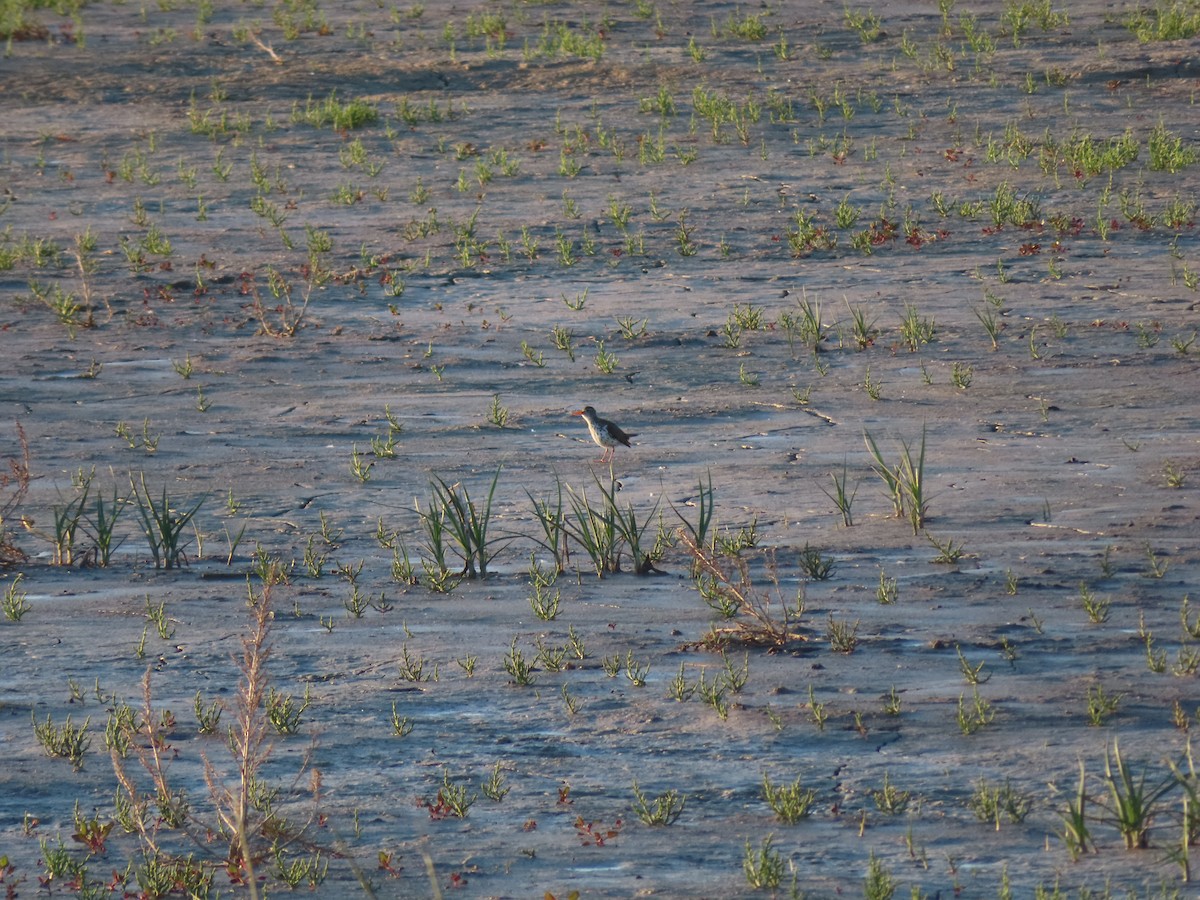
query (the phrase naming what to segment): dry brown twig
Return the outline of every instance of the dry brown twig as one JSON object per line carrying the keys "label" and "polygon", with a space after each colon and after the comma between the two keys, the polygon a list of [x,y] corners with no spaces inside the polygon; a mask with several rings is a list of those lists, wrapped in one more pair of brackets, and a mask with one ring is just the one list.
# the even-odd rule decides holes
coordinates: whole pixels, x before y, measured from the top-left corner
{"label": "dry brown twig", "polygon": [[[242,640],[242,653],[237,662],[241,677],[231,709],[234,720],[228,731],[228,747],[234,759],[234,771],[227,776],[202,752],[204,778],[216,822],[205,823],[191,811],[185,791],[173,789],[168,775],[173,749],[167,741],[161,719],[153,710],[150,669],[143,679],[143,708],[136,734],[142,738],[130,747],[149,778],[149,788],[143,792],[115,747],[111,753],[117,780],[130,802],[135,826],[146,849],[154,855],[166,852],[163,827],[178,831],[203,849],[209,845],[216,834],[228,839],[227,853],[221,863],[233,876],[238,872],[252,899],[260,896],[254,867],[290,844],[301,843],[309,849],[321,850],[304,836],[318,817],[322,777],[314,768],[309,775],[313,808],[306,822],[290,822],[268,808],[256,806],[256,791],[263,790],[262,771],[274,749],[268,740],[268,721],[265,709],[268,680],[266,664],[271,652],[270,631],[274,617],[268,584],[257,595],[250,591],[250,625]],[[307,754],[289,790],[293,791],[310,768]],[[157,807],[162,815],[146,815],[151,804]]]}
{"label": "dry brown twig", "polygon": [[[145,741],[131,742],[131,748],[145,772],[149,775],[154,797],[142,793],[117,749],[113,747],[110,752],[116,778],[128,797],[133,814],[131,818],[145,847],[156,856],[164,850],[157,834],[162,826],[186,828],[187,804],[185,793],[171,790],[168,774],[168,764],[164,754],[169,748],[159,721],[154,714],[151,685],[152,668],[148,668],[142,680],[143,704],[140,721],[134,734],[145,737]],[[146,815],[152,800],[163,814],[152,817]]]}
{"label": "dry brown twig", "polygon": [[8,460],[8,471],[0,471],[0,568],[15,565],[27,559],[27,555],[15,545],[7,527],[7,523],[23,501],[28,489],[30,478],[30,458],[28,440],[19,420],[15,425],[17,441],[20,449],[20,456]]}
{"label": "dry brown twig", "polygon": [[[320,849],[305,837],[311,825],[318,819],[322,780],[319,770],[311,769],[309,790],[313,807],[304,823],[287,822],[272,811],[257,808],[253,793],[261,784],[261,772],[272,753],[273,745],[267,741],[268,723],[265,710],[268,681],[266,663],[271,653],[270,632],[274,618],[270,584],[265,584],[256,597],[251,590],[249,632],[242,638],[242,656],[238,662],[241,678],[233,705],[234,722],[229,730],[229,746],[235,765],[231,786],[225,782],[214,764],[203,753],[205,778],[222,833],[229,836],[228,862],[231,869],[243,868],[252,899],[257,896],[255,864],[293,843],[302,843],[307,849]],[[311,746],[288,790],[295,791],[305,773],[310,771]],[[262,838],[255,847],[255,838]]]}
{"label": "dry brown twig", "polygon": [[707,576],[726,597],[733,600],[739,617],[732,627],[711,629],[714,636],[733,638],[744,643],[778,648],[794,641],[807,641],[807,636],[798,629],[804,610],[803,598],[799,595],[795,606],[789,606],[780,594],[777,571],[772,554],[768,554],[767,573],[774,588],[766,591],[756,588],[751,578],[747,561],[740,556],[720,556],[711,547],[698,545],[692,535],[685,530],[679,530],[680,541],[694,559],[696,578]]}
{"label": "dry brown twig", "polygon": [[272,60],[278,65],[283,65],[283,60],[277,54],[270,45],[263,41],[256,32],[250,32],[249,36],[251,41],[257,46],[269,55]]}
{"label": "dry brown twig", "polygon": [[[307,270],[302,300],[296,301],[292,297],[293,285],[277,270],[268,266],[268,288],[277,303],[273,308],[264,302],[257,284],[251,286],[253,301],[251,308],[260,325],[260,333],[274,338],[293,337],[303,326],[313,292],[324,276],[313,266]],[[272,322],[272,316],[277,320]]]}
{"label": "dry brown twig", "polygon": [[[81,296],[82,306],[88,315],[83,325],[89,328],[94,326],[94,308],[91,276],[96,270],[96,263],[89,258],[77,237],[76,245],[71,252],[75,260],[81,284]],[[109,320],[113,318],[115,313],[107,296],[103,296],[101,299],[107,311]]]}
{"label": "dry brown twig", "polygon": [[265,586],[251,606],[250,632],[242,639],[243,652],[239,664],[242,676],[234,703],[235,720],[230,730],[229,744],[236,764],[236,778],[232,789],[223,783],[211,761],[205,756],[205,776],[223,831],[230,835],[230,864],[240,863],[245,869],[252,896],[256,895],[254,868],[255,854],[250,845],[250,820],[253,810],[250,792],[258,773],[272,750],[267,741],[267,724],[263,709],[267,684],[266,663],[271,651],[269,639],[272,617],[269,586]]}

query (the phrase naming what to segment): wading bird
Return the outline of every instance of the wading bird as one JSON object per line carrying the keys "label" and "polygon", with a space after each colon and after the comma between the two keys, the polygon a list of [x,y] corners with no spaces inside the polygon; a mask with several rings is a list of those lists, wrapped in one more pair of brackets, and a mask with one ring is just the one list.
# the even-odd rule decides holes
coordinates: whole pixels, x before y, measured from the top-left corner
{"label": "wading bird", "polygon": [[589,405],[572,413],[583,418],[595,443],[606,449],[600,458],[600,462],[611,461],[615,452],[616,445],[621,444],[630,447],[630,438],[637,435],[626,433],[614,423],[598,416],[595,408]]}

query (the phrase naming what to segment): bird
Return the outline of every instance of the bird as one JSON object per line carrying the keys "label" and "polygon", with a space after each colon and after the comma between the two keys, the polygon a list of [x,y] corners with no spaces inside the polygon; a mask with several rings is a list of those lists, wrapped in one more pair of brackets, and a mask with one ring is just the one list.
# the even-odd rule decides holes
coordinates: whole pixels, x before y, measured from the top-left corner
{"label": "bird", "polygon": [[628,447],[632,445],[629,440],[637,434],[629,434],[625,432],[613,422],[599,417],[594,407],[589,405],[580,410],[575,410],[572,415],[582,416],[587,425],[593,441],[606,450],[599,460],[611,462],[617,443]]}

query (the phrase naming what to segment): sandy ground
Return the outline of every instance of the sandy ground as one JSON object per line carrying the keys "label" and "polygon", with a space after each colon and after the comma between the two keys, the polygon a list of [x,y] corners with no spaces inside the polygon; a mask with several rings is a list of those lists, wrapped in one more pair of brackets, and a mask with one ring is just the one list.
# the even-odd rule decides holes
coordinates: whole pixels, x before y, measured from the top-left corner
{"label": "sandy ground", "polygon": [[[93,889],[145,892],[146,843],[115,828],[101,854],[72,839],[80,818],[111,822],[119,789],[103,731],[122,702],[140,709],[148,669],[154,716],[170,711],[168,781],[191,801],[186,828],[159,823],[163,850],[215,865],[214,890],[233,894],[205,759],[221,784],[237,783],[227,742],[258,559],[275,558],[290,575],[272,590],[271,686],[311,701],[296,735],[276,735],[260,779],[279,790],[274,811],[306,832],[282,851],[284,864],[321,854],[320,896],[730,896],[752,893],[742,863],[770,837],[788,888],[813,897],[862,894],[870,863],[919,896],[1032,896],[1035,887],[1190,897],[1180,875],[1184,786],[1175,784],[1153,805],[1147,849],[1124,850],[1103,770],[1114,746],[1150,784],[1168,781],[1197,721],[1195,606],[1180,620],[1198,571],[1194,168],[1151,169],[1150,138],[1156,126],[1196,147],[1194,43],[1138,43],[1107,5],[1072,4],[1069,18],[1014,34],[998,3],[952,9],[889,5],[877,40],[864,44],[837,3],[764,7],[761,41],[733,34],[752,11],[726,4],[476,6],[389,10],[372,5],[181,8],[88,5],[77,22],[40,11],[41,39],[14,41],[4,60],[0,307],[0,455],[20,459],[17,422],[28,437],[32,482],[3,524],[25,559],[0,572],[0,587],[30,609],[0,623],[0,855],[20,896],[82,889],[46,861],[60,841]],[[611,477],[573,410],[587,403],[637,435],[613,465],[621,509],[666,535],[694,517],[709,478],[720,535],[753,528],[758,546],[743,552],[758,589],[805,602],[802,636],[773,651],[730,641],[724,658],[703,641],[722,622],[697,594],[683,546],[668,548],[653,575],[597,574],[572,544],[557,619],[541,621],[530,607],[529,556],[548,566],[532,500],[599,496]],[[156,569],[132,501],[114,528],[121,544],[102,568],[82,527],[69,565],[54,565],[55,516],[80,494],[128,499],[143,476],[152,496],[196,513],[182,568]],[[423,521],[439,478],[482,503],[495,476],[492,573],[441,594],[426,585]],[[924,442],[929,516],[920,535],[895,516],[863,440],[867,431],[892,463]],[[69,716],[92,736],[81,770],[45,753],[31,723]],[[1114,142],[1129,132],[1137,159],[1090,175],[1064,157],[1069,141]],[[566,646],[574,635],[586,655],[517,687],[504,656]],[[762,798],[763,777],[816,790],[810,816],[786,826]],[[331,94],[378,111],[377,121],[343,130],[296,120]],[[1009,786],[1029,804],[1024,820],[981,821],[969,805],[982,783]],[[1083,765],[1092,842],[1076,862],[1060,835]],[[670,696],[678,672],[692,688],[747,667],[723,717],[697,694]],[[645,825],[635,810],[634,783],[651,799],[676,790],[686,803],[674,825]],[[479,796],[465,818],[435,816],[428,807],[445,780]],[[423,583],[397,583],[378,529],[399,535]],[[817,353],[788,333],[806,300],[820,309]],[[538,48],[561,33],[603,46],[599,60]],[[935,326],[933,340],[910,349],[900,326],[909,308]],[[199,734],[196,693],[226,707],[217,735]],[[1007,187],[1033,204],[1019,223],[992,218]],[[848,528],[827,493],[843,469],[855,496]],[[807,578],[799,562],[805,547],[835,561],[827,580]],[[977,689],[987,723],[966,735],[958,720]],[[295,322],[315,265],[323,277],[291,337],[268,333]],[[829,623],[858,627],[853,653],[832,648]],[[277,855],[257,866],[269,893],[285,891]],[[644,685],[604,670],[616,656],[646,670]],[[291,283],[293,310],[269,292],[269,266]],[[1089,697],[1119,698],[1100,726],[1089,723]],[[497,765],[509,792],[498,802],[480,792]],[[890,813],[875,798],[886,782],[909,797]],[[853,311],[875,325],[865,348],[853,342]],[[837,238],[801,246],[798,220]],[[137,760],[141,737],[125,763],[142,791],[150,784]],[[723,99],[731,114],[715,128],[700,112]],[[503,15],[505,43],[484,35],[486,15]],[[346,610],[355,590],[376,602],[356,618]],[[935,541],[963,551],[956,563],[936,563]],[[895,580],[895,603],[879,603],[880,576]],[[55,289],[83,308],[56,316]],[[995,49],[972,50],[969,34],[990,34]],[[1111,607],[1093,623],[1083,596]],[[164,638],[146,615],[164,603]]]}

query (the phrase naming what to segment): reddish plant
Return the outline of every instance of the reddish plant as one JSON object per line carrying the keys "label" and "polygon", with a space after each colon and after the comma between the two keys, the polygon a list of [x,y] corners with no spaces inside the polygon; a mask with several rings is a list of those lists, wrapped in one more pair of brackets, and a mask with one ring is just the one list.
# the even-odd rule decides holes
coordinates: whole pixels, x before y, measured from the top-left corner
{"label": "reddish plant", "polygon": [[606,829],[600,823],[585,821],[582,816],[578,816],[575,822],[575,827],[583,845],[604,846],[608,841],[617,837],[623,826],[623,821],[619,818],[614,820],[612,827]]}
{"label": "reddish plant", "polygon": [[379,870],[386,872],[393,877],[399,877],[404,867],[393,864],[394,853],[380,850],[378,854]]}

